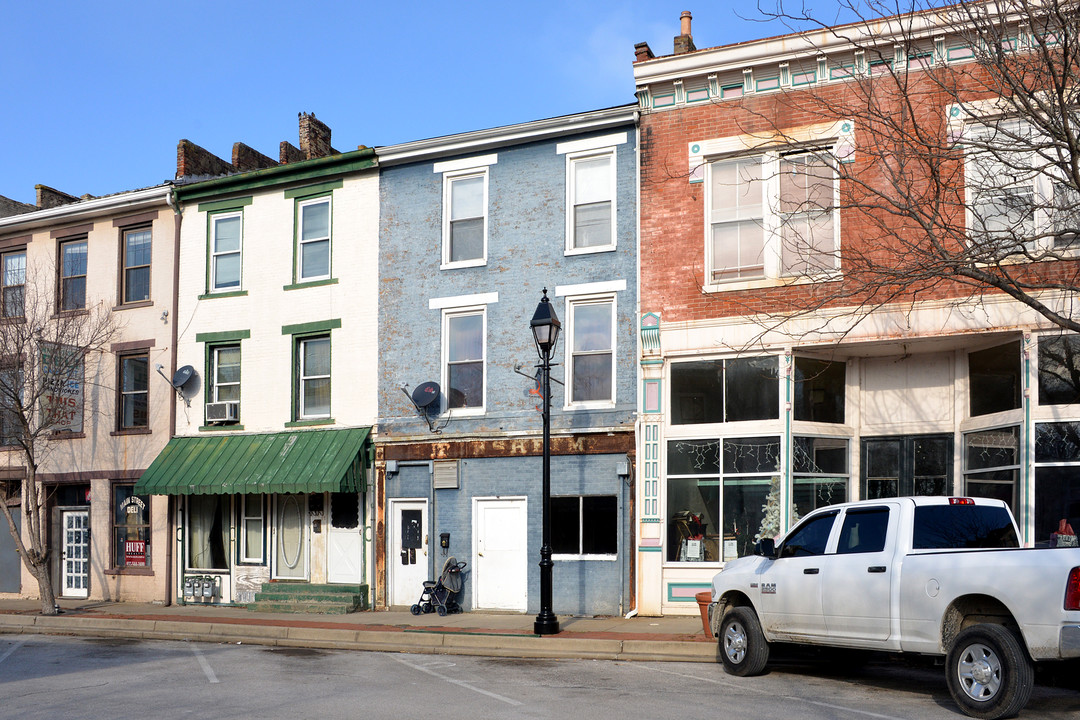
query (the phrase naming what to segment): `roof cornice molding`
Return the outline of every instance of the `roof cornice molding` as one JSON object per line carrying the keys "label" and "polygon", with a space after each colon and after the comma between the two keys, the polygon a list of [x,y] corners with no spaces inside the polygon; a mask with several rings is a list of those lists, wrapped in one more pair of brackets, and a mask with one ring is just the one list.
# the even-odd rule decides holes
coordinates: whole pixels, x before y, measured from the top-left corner
{"label": "roof cornice molding", "polygon": [[636,122],[638,107],[636,103],[612,108],[487,129],[376,148],[380,166],[388,166],[480,151],[573,134],[606,129]]}
{"label": "roof cornice molding", "polygon": [[82,219],[92,219],[129,213],[133,211],[166,204],[173,187],[172,182],[155,187],[105,196],[62,205],[57,207],[33,211],[0,219],[0,234],[20,232],[58,224],[65,224]]}

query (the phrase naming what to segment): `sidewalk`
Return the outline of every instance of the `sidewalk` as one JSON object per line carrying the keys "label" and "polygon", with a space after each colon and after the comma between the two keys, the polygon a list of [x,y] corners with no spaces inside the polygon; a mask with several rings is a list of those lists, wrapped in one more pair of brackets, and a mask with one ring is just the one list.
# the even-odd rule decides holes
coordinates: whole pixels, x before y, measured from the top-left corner
{"label": "sidewalk", "polygon": [[344,615],[325,615],[249,612],[243,608],[60,600],[63,615],[40,616],[40,603],[34,600],[0,600],[0,633],[26,633],[260,644],[266,645],[376,651],[539,658],[571,658],[703,662],[717,662],[717,643],[704,635],[699,616],[653,617],[559,617],[561,632],[552,636],[533,635],[534,615],[469,612],[441,617],[436,614],[413,616],[408,611],[361,612]]}

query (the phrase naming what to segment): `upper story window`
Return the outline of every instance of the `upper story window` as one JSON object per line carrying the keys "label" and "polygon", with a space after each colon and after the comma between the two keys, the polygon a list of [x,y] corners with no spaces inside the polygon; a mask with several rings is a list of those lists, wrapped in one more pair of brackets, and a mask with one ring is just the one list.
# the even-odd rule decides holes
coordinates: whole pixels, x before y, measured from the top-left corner
{"label": "upper story window", "polygon": [[241,286],[242,248],[242,233],[243,217],[241,211],[216,213],[210,216],[211,233],[210,244],[210,269],[209,288],[211,292],[239,290]]}
{"label": "upper story window", "polygon": [[483,169],[444,174],[444,223],[443,264],[463,266],[484,264],[486,258],[488,169]]}
{"label": "upper story window", "polygon": [[0,364],[0,446],[13,446],[17,444],[22,436],[21,427],[21,419],[23,414],[20,409],[23,398],[23,375],[21,365],[4,359]]}
{"label": "upper story window", "polygon": [[24,301],[26,277],[26,252],[24,248],[3,253],[0,257],[0,279],[2,279],[2,295],[0,295],[0,314],[4,318],[20,318],[24,316]]}
{"label": "upper story window", "polygon": [[148,399],[149,394],[148,387],[149,372],[148,353],[142,353],[122,355],[118,358],[120,380],[119,385],[119,417],[118,430],[144,429],[149,427]]}
{"label": "upper story window", "polygon": [[484,309],[451,311],[444,314],[444,358],[443,379],[446,392],[448,409],[472,409],[483,411],[485,404],[485,352],[486,314]]}
{"label": "upper story window", "polygon": [[59,306],[61,311],[83,310],[86,306],[87,254],[87,240],[83,238],[64,242],[59,244],[60,263]]}
{"label": "upper story window", "polygon": [[568,406],[580,404],[600,403],[609,404],[615,402],[615,297],[568,299],[567,351],[569,356],[566,400]]}
{"label": "upper story window", "polygon": [[709,162],[707,211],[709,236],[706,246],[709,283],[748,279],[811,276],[835,271],[838,266],[837,242],[838,216],[836,197],[838,184],[832,158],[819,151],[800,151],[721,160]]}
{"label": "upper story window", "polygon": [[211,377],[210,402],[240,401],[241,355],[239,345],[223,345],[211,348]]}
{"label": "upper story window", "polygon": [[567,253],[614,249],[616,243],[615,226],[615,149],[607,149],[602,151],[567,155],[568,179]]}
{"label": "upper story window", "polygon": [[331,347],[329,334],[320,336],[304,337],[297,339],[297,419],[301,420],[329,418],[331,409]]}
{"label": "upper story window", "polygon": [[122,232],[122,253],[121,300],[122,304],[142,302],[150,299],[150,284],[152,233],[151,228],[128,229]]}
{"label": "upper story window", "polygon": [[303,201],[298,204],[298,282],[329,278],[331,273],[331,197],[320,197],[311,200]]}

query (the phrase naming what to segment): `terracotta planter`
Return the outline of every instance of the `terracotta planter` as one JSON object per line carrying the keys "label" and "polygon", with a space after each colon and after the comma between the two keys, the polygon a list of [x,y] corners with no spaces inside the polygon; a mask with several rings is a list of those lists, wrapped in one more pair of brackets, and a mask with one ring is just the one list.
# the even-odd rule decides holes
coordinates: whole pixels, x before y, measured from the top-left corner
{"label": "terracotta planter", "polygon": [[704,634],[710,638],[714,637],[709,622],[708,607],[711,602],[711,591],[704,591],[696,594],[695,598],[698,604],[702,622]]}

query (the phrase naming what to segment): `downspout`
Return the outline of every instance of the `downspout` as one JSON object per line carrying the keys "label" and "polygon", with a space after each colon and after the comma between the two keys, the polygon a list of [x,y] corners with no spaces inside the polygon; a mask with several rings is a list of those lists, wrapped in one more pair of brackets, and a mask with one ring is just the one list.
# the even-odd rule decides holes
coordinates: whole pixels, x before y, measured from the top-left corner
{"label": "downspout", "polygon": [[783,358],[784,366],[783,372],[785,380],[784,423],[784,430],[783,439],[786,462],[782,464],[783,472],[780,495],[782,506],[782,530],[785,534],[790,529],[792,521],[791,515],[792,499],[794,493],[793,478],[792,398],[793,372],[793,349],[789,347],[784,350]]}
{"label": "downspout", "polygon": [[1024,374],[1024,389],[1023,393],[1024,411],[1024,425],[1021,437],[1021,446],[1020,459],[1023,475],[1023,502],[1018,504],[1021,511],[1022,531],[1025,547],[1033,547],[1032,534],[1033,519],[1030,509],[1034,504],[1028,502],[1029,495],[1033,494],[1033,484],[1032,473],[1034,457],[1029,451],[1033,434],[1031,410],[1031,351],[1032,337],[1030,332],[1025,332],[1023,338]]}
{"label": "downspout", "polygon": [[[178,324],[180,248],[182,213],[176,195],[175,187],[171,187],[165,201],[174,213],[174,232],[172,298],[171,364],[170,377],[176,372],[177,362]],[[178,544],[177,559],[183,567],[183,551],[182,530],[177,520],[180,516],[180,504],[169,496],[169,534],[176,538]],[[166,591],[166,606],[170,605],[174,592],[181,604],[184,604],[181,583],[173,566],[173,554],[169,553],[166,559],[167,586]],[[169,441],[176,435],[176,393],[170,393]],[[174,584],[173,588],[169,588],[170,583]],[[175,503],[175,512],[172,511]]]}
{"label": "downspout", "polygon": [[642,414],[643,400],[640,396],[643,388],[644,373],[640,360],[643,354],[641,331],[640,325],[642,308],[641,291],[641,182],[641,150],[640,111],[634,111],[633,118],[635,137],[635,216],[634,220],[635,236],[635,340],[636,356],[634,360],[635,374],[635,423],[634,444],[635,462],[628,464],[634,480],[630,488],[629,536],[626,540],[628,562],[626,583],[620,583],[620,593],[629,592],[629,598],[620,598],[620,608],[625,611],[630,606],[624,617],[628,619],[638,614],[638,576],[639,564],[638,548],[640,523],[636,517],[643,511],[639,504],[637,476],[635,472],[637,460],[643,456],[640,440],[643,434]]}

